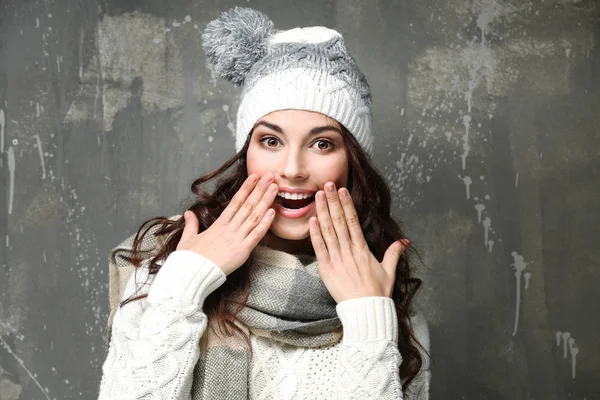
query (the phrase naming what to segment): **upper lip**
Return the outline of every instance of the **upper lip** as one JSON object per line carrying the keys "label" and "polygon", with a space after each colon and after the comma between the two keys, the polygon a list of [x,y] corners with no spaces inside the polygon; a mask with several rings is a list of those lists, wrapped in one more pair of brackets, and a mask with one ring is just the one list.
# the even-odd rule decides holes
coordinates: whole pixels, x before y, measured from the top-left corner
{"label": "upper lip", "polygon": [[292,193],[290,194],[296,193],[303,194],[307,194],[311,195],[315,193],[316,192],[312,190],[302,189],[288,188],[280,186],[279,185],[278,192]]}

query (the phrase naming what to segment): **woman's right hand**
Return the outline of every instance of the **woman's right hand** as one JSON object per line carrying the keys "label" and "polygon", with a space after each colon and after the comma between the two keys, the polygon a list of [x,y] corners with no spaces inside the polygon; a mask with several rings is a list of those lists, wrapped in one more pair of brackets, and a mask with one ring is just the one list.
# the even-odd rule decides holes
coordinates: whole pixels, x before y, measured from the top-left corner
{"label": "woman's right hand", "polygon": [[274,179],[273,174],[269,172],[262,177],[258,183],[250,181],[259,177],[255,174],[250,175],[215,222],[200,234],[198,217],[191,211],[184,212],[185,226],[176,250],[191,250],[212,261],[228,275],[240,267],[248,258],[251,252],[265,235],[269,229],[274,218],[275,210],[270,208],[276,198],[278,190],[277,184],[271,183]]}

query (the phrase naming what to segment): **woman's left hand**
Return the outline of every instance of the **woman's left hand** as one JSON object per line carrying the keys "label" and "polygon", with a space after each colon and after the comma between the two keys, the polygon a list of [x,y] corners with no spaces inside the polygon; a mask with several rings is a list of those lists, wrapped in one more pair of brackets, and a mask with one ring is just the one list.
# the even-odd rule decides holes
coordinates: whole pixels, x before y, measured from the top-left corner
{"label": "woman's left hand", "polygon": [[320,276],[336,303],[355,298],[373,296],[380,296],[391,297],[393,291],[397,266],[401,253],[405,250],[409,243],[407,239],[396,241],[389,246],[381,264],[370,250],[365,238],[351,197],[347,189],[343,188],[337,191],[333,182],[328,182],[325,186],[325,192],[318,191],[315,196],[317,216],[310,219],[309,224],[311,241],[317,258]]}

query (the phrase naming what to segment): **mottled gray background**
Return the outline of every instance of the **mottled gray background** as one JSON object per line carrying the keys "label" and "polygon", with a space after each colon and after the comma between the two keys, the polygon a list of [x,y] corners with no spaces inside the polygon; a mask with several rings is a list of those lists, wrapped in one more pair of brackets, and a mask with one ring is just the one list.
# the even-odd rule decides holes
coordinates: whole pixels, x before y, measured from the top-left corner
{"label": "mottled gray background", "polygon": [[280,29],[321,24],[340,30],[373,88],[375,117],[375,163],[389,181],[394,194],[394,215],[401,219],[410,238],[422,249],[427,267],[420,270],[425,284],[417,299],[431,327],[433,358],[432,399],[600,399],[600,301],[599,288],[600,156],[600,4],[591,0],[338,0],[247,0],[231,1],[201,0],[3,0],[0,4],[0,399],[95,399],[104,359],[103,337],[108,310],[108,250],[136,230],[147,217],[179,213],[194,178],[217,167],[232,154],[237,89],[208,75],[200,45],[200,32],[208,22],[233,5],[247,5],[268,13]]}

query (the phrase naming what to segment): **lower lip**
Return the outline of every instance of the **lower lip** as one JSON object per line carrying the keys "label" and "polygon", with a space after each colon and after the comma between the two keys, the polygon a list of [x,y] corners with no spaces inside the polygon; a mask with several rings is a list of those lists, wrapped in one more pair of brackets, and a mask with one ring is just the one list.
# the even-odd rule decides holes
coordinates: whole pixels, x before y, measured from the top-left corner
{"label": "lower lip", "polygon": [[304,217],[306,215],[314,208],[315,203],[314,199],[310,204],[302,208],[298,209],[288,209],[284,208],[281,204],[277,203],[274,204],[277,212],[282,216],[286,218],[290,218],[291,219]]}

